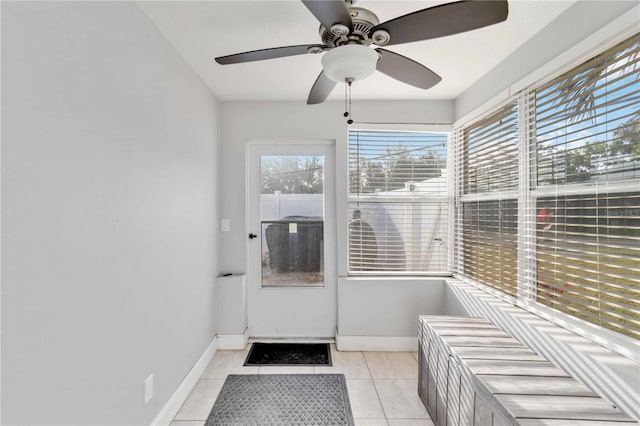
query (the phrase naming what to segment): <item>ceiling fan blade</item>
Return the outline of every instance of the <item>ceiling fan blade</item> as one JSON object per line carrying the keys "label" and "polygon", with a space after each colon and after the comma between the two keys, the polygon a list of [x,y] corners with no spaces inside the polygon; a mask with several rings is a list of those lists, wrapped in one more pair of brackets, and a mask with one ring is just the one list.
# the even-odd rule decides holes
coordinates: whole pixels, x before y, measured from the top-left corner
{"label": "ceiling fan blade", "polygon": [[423,65],[411,59],[388,50],[378,48],[376,51],[381,55],[381,59],[377,62],[377,70],[393,78],[410,85],[424,89],[429,89],[441,81],[441,77]]}
{"label": "ceiling fan blade", "polygon": [[308,50],[311,47],[316,47],[325,48],[326,46],[314,44],[310,45],[301,45],[281,47],[256,50],[214,58],[216,62],[223,65],[233,64],[256,61],[278,58],[299,55],[309,53]]}
{"label": "ceiling fan blade", "polygon": [[351,32],[353,29],[353,25],[350,14],[344,0],[302,0],[302,2],[307,8],[323,26],[324,25],[329,31],[334,24],[341,24],[347,26]]}
{"label": "ceiling fan blade", "polygon": [[379,30],[386,30],[391,36],[388,45],[392,45],[441,37],[476,29],[504,21],[508,15],[508,2],[504,0],[474,0],[470,1],[461,1],[439,5],[412,13],[382,23],[370,29],[370,35]]}
{"label": "ceiling fan blade", "polygon": [[309,94],[307,102],[308,105],[322,103],[326,99],[330,93],[334,88],[338,82],[331,80],[325,76],[324,71],[322,71],[319,75],[314,84]]}

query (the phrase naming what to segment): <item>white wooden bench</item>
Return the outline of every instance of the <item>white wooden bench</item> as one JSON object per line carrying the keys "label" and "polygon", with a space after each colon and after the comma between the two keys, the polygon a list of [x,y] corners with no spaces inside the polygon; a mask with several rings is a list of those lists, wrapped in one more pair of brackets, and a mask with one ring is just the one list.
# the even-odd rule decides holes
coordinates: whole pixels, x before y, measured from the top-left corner
{"label": "white wooden bench", "polygon": [[638,423],[565,372],[485,319],[479,318],[440,316],[421,316],[419,320],[419,394],[433,421],[440,426],[490,426],[494,425],[553,426],[620,426]]}

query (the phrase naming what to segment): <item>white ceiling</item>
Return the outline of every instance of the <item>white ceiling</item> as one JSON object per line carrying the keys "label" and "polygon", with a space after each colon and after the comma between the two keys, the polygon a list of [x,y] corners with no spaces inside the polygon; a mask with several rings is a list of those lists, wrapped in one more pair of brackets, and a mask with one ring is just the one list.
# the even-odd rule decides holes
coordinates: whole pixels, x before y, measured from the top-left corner
{"label": "white ceiling", "polygon": [[[310,89],[321,70],[320,55],[305,55],[232,65],[219,65],[212,58],[251,50],[292,45],[320,43],[318,22],[299,0],[275,1],[220,1],[140,1],[139,5],[221,101],[244,100],[287,100],[306,101]],[[473,31],[432,40],[391,46],[387,49],[409,57],[427,66],[443,78],[442,82],[428,90],[419,89],[399,82],[378,72],[365,80],[354,83],[352,90],[353,100],[411,100],[454,99],[465,90],[570,6],[576,0],[510,0],[509,5],[509,17],[505,22]],[[376,13],[381,22],[415,11],[443,3],[448,1],[404,1],[360,0],[355,6],[367,8]],[[343,99],[345,89],[339,84],[327,99]]]}

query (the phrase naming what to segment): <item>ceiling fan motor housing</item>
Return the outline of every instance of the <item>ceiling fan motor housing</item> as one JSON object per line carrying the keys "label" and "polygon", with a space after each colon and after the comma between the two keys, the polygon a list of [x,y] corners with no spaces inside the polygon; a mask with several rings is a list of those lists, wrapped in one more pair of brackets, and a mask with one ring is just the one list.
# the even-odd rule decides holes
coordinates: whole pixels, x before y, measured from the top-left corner
{"label": "ceiling fan motor housing", "polygon": [[378,17],[372,12],[366,9],[358,7],[349,7],[349,12],[353,25],[353,31],[348,35],[343,35],[343,31],[342,25],[334,25],[335,31],[333,27],[328,29],[323,25],[321,25],[319,31],[322,42],[326,45],[331,47],[335,47],[349,43],[357,42],[359,44],[370,44],[374,42],[377,44],[382,44],[369,38],[368,34],[371,29],[380,23]]}

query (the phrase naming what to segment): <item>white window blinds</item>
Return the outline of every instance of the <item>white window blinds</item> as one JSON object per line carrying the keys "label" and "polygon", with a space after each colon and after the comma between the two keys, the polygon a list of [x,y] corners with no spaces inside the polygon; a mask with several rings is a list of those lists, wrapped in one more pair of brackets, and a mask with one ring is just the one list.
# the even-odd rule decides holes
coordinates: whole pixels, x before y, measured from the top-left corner
{"label": "white window blinds", "polygon": [[517,282],[518,180],[518,111],[516,102],[512,102],[492,114],[466,127],[461,131],[457,162],[460,171],[458,184],[460,201],[458,208],[457,233],[461,245],[458,250],[457,271],[467,276],[506,293],[515,296],[517,292]]}
{"label": "white window blinds", "polygon": [[532,107],[535,112],[535,137],[536,167],[532,168],[532,193],[535,199],[534,210],[529,216],[536,223],[535,252],[529,254],[536,257],[535,286],[531,291],[540,303],[623,334],[640,339],[640,36],[636,35],[536,89]]}
{"label": "white window blinds", "polygon": [[445,273],[449,271],[447,251],[449,206],[446,163],[448,134],[444,133],[424,132],[401,132],[350,130],[349,135],[349,248],[349,274],[390,274],[394,275],[411,274]]}
{"label": "white window blinds", "polygon": [[491,115],[464,129],[463,139],[464,147],[462,154],[463,168],[464,172],[463,183],[464,194],[474,194],[488,192],[495,192],[514,191],[518,189],[518,121],[517,106],[515,102],[507,105]]}

